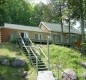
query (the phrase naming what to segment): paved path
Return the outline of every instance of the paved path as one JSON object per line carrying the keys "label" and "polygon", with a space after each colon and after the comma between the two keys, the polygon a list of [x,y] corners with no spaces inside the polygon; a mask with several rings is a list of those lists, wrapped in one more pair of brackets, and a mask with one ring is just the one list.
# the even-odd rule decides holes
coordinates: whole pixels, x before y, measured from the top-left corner
{"label": "paved path", "polygon": [[39,71],[38,74],[38,79],[36,80],[55,80],[55,77],[54,79],[52,71]]}

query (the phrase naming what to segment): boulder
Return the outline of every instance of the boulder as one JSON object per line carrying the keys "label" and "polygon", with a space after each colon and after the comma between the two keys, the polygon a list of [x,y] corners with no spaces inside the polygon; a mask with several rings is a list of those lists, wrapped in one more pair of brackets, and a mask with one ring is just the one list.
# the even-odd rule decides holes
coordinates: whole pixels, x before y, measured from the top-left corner
{"label": "boulder", "polygon": [[86,68],[86,62],[82,62],[81,65],[82,67]]}
{"label": "boulder", "polygon": [[63,71],[65,72],[62,73],[62,80],[78,80],[78,78],[75,72],[71,69],[67,69]]}
{"label": "boulder", "polygon": [[26,78],[28,76],[28,72],[26,71],[24,71],[21,76],[22,78]]}
{"label": "boulder", "polygon": [[10,61],[7,59],[3,59],[1,62],[1,64],[6,66],[10,66]]}
{"label": "boulder", "polygon": [[86,79],[86,73],[85,71],[82,75],[83,78]]}
{"label": "boulder", "polygon": [[25,61],[19,59],[15,59],[11,61],[12,68],[13,67],[18,68],[20,67],[24,67],[26,63],[25,62]]}

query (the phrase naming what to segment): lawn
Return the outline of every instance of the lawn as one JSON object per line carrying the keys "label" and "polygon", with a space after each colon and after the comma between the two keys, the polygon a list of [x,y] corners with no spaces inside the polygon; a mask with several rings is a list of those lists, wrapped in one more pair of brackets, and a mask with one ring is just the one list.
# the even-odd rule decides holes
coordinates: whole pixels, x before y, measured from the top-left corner
{"label": "lawn", "polygon": [[[49,48],[50,52],[49,50],[50,54],[50,68],[53,72],[55,77],[58,78],[58,71],[57,65],[61,66],[61,69],[64,70],[70,68],[74,70],[77,74],[80,80],[84,80],[82,77],[82,73],[85,72],[86,72],[86,68],[85,70],[80,64],[81,62],[85,62],[86,61],[86,57],[80,55],[82,54],[78,51],[70,48],[54,45],[50,45]],[[36,72],[32,66],[30,65],[29,60],[26,56],[18,46],[19,45],[8,43],[3,43],[1,44],[0,45],[0,58],[5,57],[9,59],[15,58],[15,57],[19,59],[23,59],[25,61],[29,64],[28,79],[29,80],[37,80],[37,76]],[[0,80],[25,80],[19,76],[23,71],[26,71],[25,68],[17,68],[9,67],[9,66],[7,67],[0,64]],[[45,45],[46,46],[41,45],[43,50],[46,54],[47,55],[48,55],[47,52],[47,46]],[[44,62],[47,64],[48,61],[43,57]],[[60,77],[61,77],[61,73],[63,73],[59,70],[60,75],[59,76]]]}
{"label": "lawn", "polygon": [[[82,54],[78,51],[70,48],[59,46],[54,45],[50,45],[49,48],[50,52],[49,50],[50,54],[50,67],[56,77],[58,77],[58,70],[57,65],[61,67],[62,70],[69,69],[69,68],[74,70],[77,74],[80,79],[80,80],[84,80],[85,79],[81,78],[82,77],[82,73],[85,72],[86,72],[86,68],[85,70],[80,64],[82,62],[86,62],[86,57],[80,55]],[[44,51],[46,54],[47,55],[48,55],[47,52],[47,46],[43,46],[45,47],[42,46],[42,47]],[[62,73],[59,69],[59,73],[61,74]],[[45,62],[47,62],[46,59],[45,60],[44,58]],[[60,74],[59,78],[61,76]]]}
{"label": "lawn", "polygon": [[[28,77],[27,75],[28,79],[29,80],[33,80],[34,79],[35,80],[36,76],[35,73],[36,75],[34,68],[33,69],[29,62],[29,60],[19,47],[17,44],[7,43],[1,43],[0,46],[0,59],[3,58],[11,59],[15,58],[24,60],[29,66],[28,67],[29,71],[27,71],[28,73]],[[26,80],[19,75],[23,75],[21,74],[27,70],[23,67],[24,68],[14,68],[9,66],[5,66],[0,64],[0,80]]]}

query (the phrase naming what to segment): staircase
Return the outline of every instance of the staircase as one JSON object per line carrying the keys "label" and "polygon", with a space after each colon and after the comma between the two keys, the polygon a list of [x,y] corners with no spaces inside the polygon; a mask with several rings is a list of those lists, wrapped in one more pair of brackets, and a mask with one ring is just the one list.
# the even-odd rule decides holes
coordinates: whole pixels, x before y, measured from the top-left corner
{"label": "staircase", "polygon": [[18,44],[19,44],[21,48],[29,59],[30,59],[31,63],[37,71],[38,74],[38,71],[48,70],[48,69],[40,57],[35,51],[33,48],[33,44],[31,40],[29,38],[27,39],[23,39],[20,34],[19,32],[20,38],[18,40]]}
{"label": "staircase", "polygon": [[[29,51],[29,55],[27,50],[23,45],[23,50],[28,58],[29,58],[31,62],[34,67],[34,68],[38,68],[38,72],[39,71],[47,70],[46,66],[41,59],[39,55],[38,57],[38,54],[34,52],[34,51],[32,47],[28,47]],[[38,65],[37,66],[37,64],[38,64]]]}
{"label": "staircase", "polygon": [[[34,49],[34,46],[31,40],[30,39],[26,39],[28,40],[22,38],[19,32],[20,38],[18,39],[18,43],[24,52],[31,62],[31,63],[34,67],[36,70],[38,75],[37,76],[37,80],[56,80],[53,75],[52,71],[48,71],[48,69],[45,64],[42,60],[40,56],[38,54]],[[47,59],[46,55],[44,54],[42,50],[41,51],[46,59]]]}

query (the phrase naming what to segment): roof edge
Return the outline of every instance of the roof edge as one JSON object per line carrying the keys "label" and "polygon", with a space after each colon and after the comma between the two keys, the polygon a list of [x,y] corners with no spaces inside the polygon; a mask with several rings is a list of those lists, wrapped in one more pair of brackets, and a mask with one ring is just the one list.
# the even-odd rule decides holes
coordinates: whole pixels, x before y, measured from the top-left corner
{"label": "roof edge", "polygon": [[[51,31],[44,23],[44,22],[41,22],[41,24],[43,24],[47,30],[51,32]],[[45,22],[45,23],[46,23],[47,22]]]}

